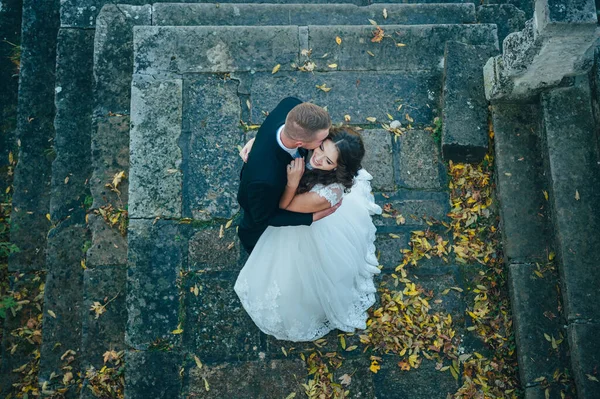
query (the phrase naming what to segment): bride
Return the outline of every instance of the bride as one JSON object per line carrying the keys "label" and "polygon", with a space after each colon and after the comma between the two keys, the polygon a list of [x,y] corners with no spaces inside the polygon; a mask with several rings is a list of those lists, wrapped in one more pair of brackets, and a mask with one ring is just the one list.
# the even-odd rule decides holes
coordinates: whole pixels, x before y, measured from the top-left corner
{"label": "bride", "polygon": [[288,183],[279,203],[280,208],[296,212],[312,213],[331,207],[343,199],[341,206],[335,213],[308,226],[267,227],[238,276],[234,288],[248,314],[262,331],[281,340],[297,341],[310,341],[320,338],[335,328],[347,332],[366,328],[367,309],[374,304],[376,289],[373,282],[373,275],[379,273],[374,244],[376,229],[371,220],[371,215],[381,213],[381,208],[374,203],[370,182],[373,177],[360,166],[365,151],[361,136],[349,127],[333,127],[324,142],[310,154],[307,162],[302,158],[293,159],[287,170]]}

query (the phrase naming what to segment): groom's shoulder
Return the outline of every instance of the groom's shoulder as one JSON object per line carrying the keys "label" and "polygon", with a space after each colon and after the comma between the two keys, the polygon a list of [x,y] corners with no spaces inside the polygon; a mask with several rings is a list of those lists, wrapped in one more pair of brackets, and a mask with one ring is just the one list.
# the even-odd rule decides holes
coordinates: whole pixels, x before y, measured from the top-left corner
{"label": "groom's shoulder", "polygon": [[271,113],[270,115],[282,115],[286,116],[294,107],[304,102],[295,97],[287,97],[282,100],[279,103],[276,107]]}

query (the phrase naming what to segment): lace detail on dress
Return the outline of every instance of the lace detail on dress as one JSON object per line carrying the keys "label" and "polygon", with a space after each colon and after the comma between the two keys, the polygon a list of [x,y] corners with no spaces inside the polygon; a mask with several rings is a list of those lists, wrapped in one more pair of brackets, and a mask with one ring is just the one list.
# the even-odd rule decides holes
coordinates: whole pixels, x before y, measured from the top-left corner
{"label": "lace detail on dress", "polygon": [[320,196],[324,198],[333,206],[339,202],[342,197],[344,193],[344,186],[338,183],[334,183],[326,186],[322,184],[317,184],[309,191],[317,193]]}

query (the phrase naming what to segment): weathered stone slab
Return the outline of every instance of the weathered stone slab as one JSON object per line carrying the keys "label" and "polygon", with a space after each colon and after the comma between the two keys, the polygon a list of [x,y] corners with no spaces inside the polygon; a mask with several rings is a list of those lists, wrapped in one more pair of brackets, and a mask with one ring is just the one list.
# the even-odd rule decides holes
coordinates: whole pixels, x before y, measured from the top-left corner
{"label": "weathered stone slab", "polygon": [[77,354],[74,361],[70,364],[75,371],[79,371],[81,364],[80,354],[81,346],[81,333],[83,309],[83,270],[81,266],[81,260],[84,255],[81,248],[88,234],[86,226],[71,223],[67,221],[62,223],[51,231],[48,238],[47,260],[48,272],[44,294],[44,321],[42,331],[42,343],[40,353],[40,380],[44,381],[49,379],[52,372],[58,372],[65,364],[62,355],[68,350],[74,350]]}
{"label": "weathered stone slab", "polygon": [[[565,362],[566,332],[562,327],[564,322],[558,309],[559,299],[557,290],[558,278],[556,272],[544,271],[541,278],[533,272],[537,270],[536,264],[530,263],[512,263],[509,267],[509,278],[508,283],[511,301],[516,340],[518,349],[517,353],[521,380],[523,385],[533,384],[535,379],[543,376],[552,382],[552,375],[557,368],[566,366]],[[565,338],[558,351],[553,350],[550,342],[546,340],[544,334],[552,337],[556,340]]]}
{"label": "weathered stone slab", "polygon": [[[325,353],[339,350],[339,340],[338,335],[341,331],[334,329],[321,338],[326,341],[320,341],[319,346],[316,346],[313,341],[303,342],[295,342],[280,340],[270,335],[262,334],[263,338],[266,342],[266,353],[269,358],[274,358],[285,359],[289,357],[299,356],[301,352],[307,357],[317,349]],[[285,349],[287,357],[283,352]]]}
{"label": "weathered stone slab", "polygon": [[[107,204],[111,204],[116,207],[120,207],[128,202],[129,192],[128,194],[129,182],[128,176],[129,168],[129,141],[130,117],[125,115],[95,118],[92,134],[91,144],[93,173],[90,182],[90,190],[94,200],[92,207],[96,209]],[[127,178],[123,179],[118,187],[120,194],[108,189],[105,184],[111,183],[114,176],[121,171],[125,171]]]}
{"label": "weathered stone slab", "polygon": [[[465,327],[465,312],[466,306],[463,294],[455,290],[451,290],[443,296],[442,292],[451,287],[458,287],[466,289],[465,285],[459,276],[454,265],[447,264],[440,259],[438,263],[434,257],[432,262],[425,259],[416,266],[407,266],[408,277],[416,286],[424,289],[425,293],[433,295],[429,301],[431,308],[430,313],[434,313],[451,314],[453,322],[453,327],[459,334],[463,332]],[[466,281],[468,285],[472,281]],[[435,300],[442,301],[436,303]]]}
{"label": "weathered stone slab", "polygon": [[186,112],[183,116],[183,127],[182,148],[185,148],[183,188],[183,207],[185,216],[201,220],[209,220],[215,218],[230,219],[238,212],[239,206],[236,199],[239,182],[239,172],[242,166],[237,147],[243,144],[243,134],[239,124],[241,113],[240,99],[237,94],[237,83],[231,80],[225,81],[213,75],[204,75],[185,82],[184,99]]}
{"label": "weathered stone slab", "polygon": [[[564,386],[557,384],[551,384],[547,387],[539,385],[524,388],[524,399],[563,399],[561,393],[564,394]],[[546,396],[546,391],[548,391],[548,396]]]}
{"label": "weathered stone slab", "polygon": [[150,5],[140,6],[133,6],[121,4],[105,4],[96,21],[96,32],[94,44],[94,74],[95,116],[106,116],[109,112],[129,115],[131,83],[133,66],[133,27],[140,25],[151,25],[152,10]]}
{"label": "weathered stone slab", "polygon": [[[445,220],[447,211],[449,211],[447,202],[434,199],[408,199],[396,198],[388,199],[384,198],[380,199],[376,198],[376,202],[382,207],[388,203],[404,217],[406,222],[405,226],[426,226],[426,221],[422,218],[423,216],[432,217],[438,220]],[[383,226],[394,227],[398,227],[395,218],[387,218],[380,216],[373,216],[373,222],[378,228]]]}
{"label": "weathered stone slab", "polygon": [[53,123],[54,115],[56,53],[56,39],[59,27],[58,1],[41,2],[34,0],[24,0],[22,11],[22,35],[20,45],[21,49],[16,139],[21,143],[17,157],[18,161],[14,171],[11,223],[11,242],[21,250],[9,256],[9,270],[14,271],[44,270],[46,237],[50,224],[46,218],[49,208],[50,197],[51,167],[54,152],[51,142],[55,134]]}
{"label": "weathered stone slab", "polygon": [[160,220],[155,223],[151,220],[140,220],[132,219],[129,224],[128,239],[129,243],[128,260],[127,306],[128,316],[126,339],[127,344],[138,349],[144,349],[158,339],[174,342],[179,336],[171,333],[179,325],[179,291],[177,280],[184,256],[184,242],[181,238],[177,222]]}
{"label": "weathered stone slab", "polygon": [[[90,132],[91,122],[92,100],[91,91],[93,31],[60,29],[57,41],[56,87],[55,103],[56,107],[54,148],[57,156],[52,165],[52,183],[50,207],[50,215],[53,220],[62,220],[78,211],[82,211],[84,207],[84,201],[88,191],[87,182],[91,173]],[[83,216],[83,211],[78,213]]]}
{"label": "weathered stone slab", "polygon": [[[189,351],[195,353],[202,359],[213,362],[234,359],[257,359],[262,349],[260,337],[260,331],[246,312],[233,289],[234,281],[209,278],[204,274],[199,273],[187,277],[185,288],[185,320],[183,336],[183,343]],[[189,292],[198,286],[199,294]]]}
{"label": "weathered stone slab", "polygon": [[393,191],[395,187],[394,180],[392,146],[392,137],[388,131],[381,129],[374,129],[370,130],[365,130],[360,132],[365,146],[365,156],[363,160],[362,165],[373,177],[371,184],[373,190],[380,191]]}
{"label": "weathered stone slab", "polygon": [[[173,26],[187,25],[192,26],[212,25],[217,26],[237,25],[241,26],[272,25],[296,25],[300,26],[315,25],[363,25],[369,19],[373,19],[382,24],[403,24],[407,25],[428,24],[475,23],[475,9],[473,4],[398,4],[372,5],[360,7],[350,4],[225,4],[217,4],[155,3],[153,7],[153,18],[156,25]],[[383,19],[383,11],[385,7],[387,14],[387,18]]]}
{"label": "weathered stone slab", "polygon": [[564,77],[580,75],[588,72],[593,63],[593,49],[600,35],[597,25],[596,5],[593,0],[541,0],[536,2],[534,18],[527,21],[523,30],[508,35],[503,42],[502,56],[487,64],[485,75],[487,99],[494,100],[512,101],[532,98],[542,91],[560,84]]}
{"label": "weathered stone slab", "polygon": [[442,188],[442,175],[443,168],[439,155],[438,146],[430,132],[423,130],[409,130],[397,140],[399,149],[399,155],[397,156],[399,167],[399,173],[397,181],[400,186],[413,189],[438,190]]}
{"label": "weathered stone slab", "polygon": [[298,26],[260,27],[216,27],[134,27],[134,72],[140,74],[181,73],[194,73],[246,71],[270,71],[279,63],[282,70],[292,70],[291,63],[297,62],[300,45],[298,38]]}
{"label": "weathered stone slab", "polygon": [[[302,101],[311,102],[327,108],[334,122],[345,122],[344,115],[350,115],[352,125],[370,123],[366,117],[376,117],[378,122],[390,123],[387,113],[407,125],[406,113],[412,118],[415,124],[428,124],[432,122],[439,98],[439,89],[441,85],[441,75],[436,72],[354,72],[347,72],[309,73],[303,72],[283,73],[279,72],[274,75],[270,73],[257,73],[253,75],[240,77],[242,83],[251,78],[250,94],[252,105],[251,114],[253,123],[260,123],[265,117],[263,113],[272,111],[283,97],[301,95]],[[332,89],[328,92],[318,90],[315,86],[324,84]],[[400,105],[404,106],[398,111]],[[322,62],[317,58],[317,62]]]}
{"label": "weathered stone slab", "polygon": [[[317,70],[327,70],[329,65],[333,63],[338,65],[338,70],[401,70],[408,71],[441,69],[445,41],[458,41],[471,44],[486,45],[498,48],[495,24],[476,24],[474,25],[387,25],[384,30],[391,38],[384,38],[381,42],[375,43],[371,41],[375,27],[371,26],[329,26],[325,27],[309,26],[308,48],[312,49],[313,60],[317,65]],[[336,45],[336,35],[343,39],[341,45]],[[406,45],[398,47],[397,42]],[[368,54],[369,50],[373,55]]]}
{"label": "weathered stone slab", "polygon": [[[385,356],[381,362],[381,368],[377,373],[372,376],[375,388],[375,394],[378,399],[395,399],[399,397],[398,394],[402,392],[402,397],[414,399],[441,399],[446,398],[448,394],[453,395],[459,387],[459,385],[448,371],[442,372],[435,370],[435,362],[424,360],[419,369],[411,369],[409,372],[403,371],[397,366],[398,361],[397,357]],[[435,381],[434,385],[431,381]]]}
{"label": "weathered stone slab", "polygon": [[222,238],[219,237],[221,226],[213,226],[196,232],[189,241],[189,265],[192,270],[205,272],[218,271],[228,271],[239,272],[240,245],[235,226],[225,229]]}
{"label": "weathered stone slab", "polygon": [[598,369],[600,362],[600,337],[598,333],[599,324],[595,323],[585,324],[571,323],[569,327],[569,346],[571,349],[571,363],[576,384],[578,395],[582,397],[593,397],[598,394],[598,382],[590,379],[588,375],[597,377]]}
{"label": "weathered stone slab", "polygon": [[563,267],[560,268],[566,312],[569,320],[586,319],[600,320],[600,301],[593,299],[600,285],[600,256],[597,250],[600,246],[600,214],[597,210],[600,203],[600,163],[595,122],[592,116],[589,83],[585,75],[573,87],[557,89],[544,93],[542,97],[543,120],[545,131],[551,186],[550,200],[553,206],[554,229],[557,241],[559,257]]}
{"label": "weathered stone slab", "polygon": [[180,167],[182,160],[182,153],[178,143],[181,133],[182,109],[182,80],[174,80],[158,81],[148,77],[136,76],[132,84],[132,93],[130,143],[130,166],[129,215],[133,218],[152,218],[156,216],[181,217],[181,207],[182,173]]}
{"label": "weathered stone slab", "polygon": [[183,364],[184,360],[182,355],[176,352],[150,351],[137,351],[129,350],[126,355],[127,373],[125,373],[125,399],[132,399],[163,398],[179,398],[182,384],[180,373],[180,368]]}
{"label": "weathered stone slab", "polygon": [[[126,268],[122,266],[106,266],[93,269],[87,268],[84,273],[83,310],[87,313],[83,316],[82,337],[83,369],[92,365],[98,370],[104,365],[103,354],[109,350],[119,351],[125,349],[124,337],[127,320],[127,311],[125,300],[127,295],[126,288]],[[105,306],[105,312],[98,316],[90,310],[95,301]]]}
{"label": "weathered stone slab", "polygon": [[[304,389],[301,385],[307,373],[304,363],[299,359],[286,359],[284,360],[277,360],[242,362],[237,362],[209,365],[205,365],[200,369],[194,367],[189,372],[189,380],[186,392],[189,397],[210,399],[215,398],[233,397],[241,399],[272,398],[287,398],[290,394],[295,393],[297,398],[304,394]],[[205,380],[210,389],[206,389]]]}
{"label": "weathered stone slab", "polygon": [[497,193],[500,209],[502,228],[504,256],[507,263],[515,261],[520,262],[545,261],[552,249],[547,248],[553,242],[548,229],[549,223],[547,209],[551,204],[544,199],[544,190],[548,190],[543,173],[542,156],[539,140],[539,127],[540,110],[536,105],[503,103],[492,106],[492,113],[495,137],[496,171]]}
{"label": "weathered stone slab", "polygon": [[125,265],[127,262],[127,239],[119,231],[116,226],[114,227],[109,226],[105,220],[100,215],[92,214],[88,214],[88,225],[92,235],[91,245],[87,251],[86,260],[87,265],[91,267],[95,266],[112,265]]}
{"label": "weathered stone slab", "polygon": [[489,58],[497,52],[497,48],[490,46],[474,46],[456,42],[446,42],[443,94],[442,127],[442,150],[444,159],[459,162],[478,162],[482,160],[488,149],[488,105],[485,94],[482,68]]}
{"label": "weathered stone slab", "polygon": [[400,250],[409,248],[410,235],[409,231],[404,233],[394,233],[394,235],[400,238],[393,238],[386,234],[378,234],[377,239],[375,243],[377,250],[376,254],[378,254],[379,264],[383,266],[382,270],[389,271],[394,271],[397,266],[401,263],[404,257]]}
{"label": "weathered stone slab", "polygon": [[495,23],[498,27],[498,37],[499,43],[502,43],[504,39],[508,34],[522,30],[525,25],[525,21],[532,16],[527,14],[512,4],[486,4],[481,6],[477,7],[477,21],[480,23]]}

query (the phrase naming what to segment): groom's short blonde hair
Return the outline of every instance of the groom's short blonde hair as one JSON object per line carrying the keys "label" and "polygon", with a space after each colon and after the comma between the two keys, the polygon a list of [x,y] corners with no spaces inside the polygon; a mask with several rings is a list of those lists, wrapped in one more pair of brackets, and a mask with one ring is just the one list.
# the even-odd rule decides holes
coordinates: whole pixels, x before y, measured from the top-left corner
{"label": "groom's short blonde hair", "polygon": [[287,115],[285,123],[285,131],[287,136],[292,139],[302,141],[308,142],[313,140],[316,133],[321,130],[331,128],[331,118],[326,110],[314,104],[305,102],[294,107]]}

